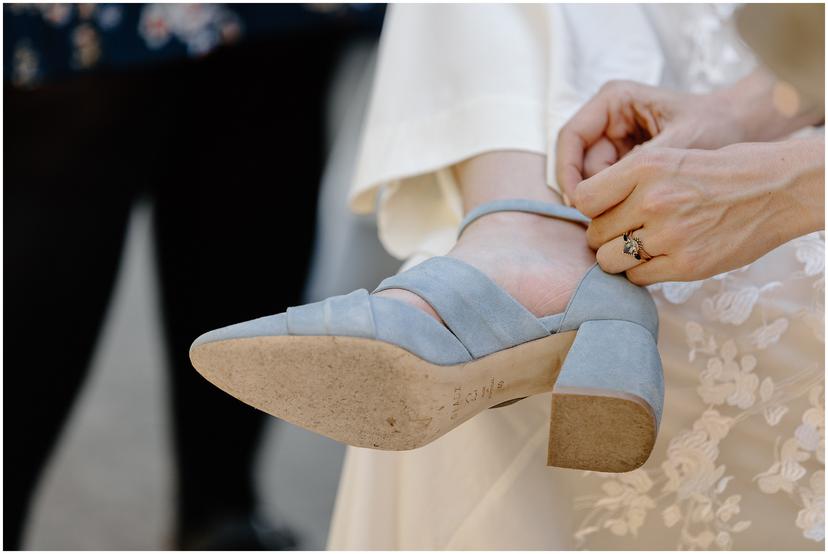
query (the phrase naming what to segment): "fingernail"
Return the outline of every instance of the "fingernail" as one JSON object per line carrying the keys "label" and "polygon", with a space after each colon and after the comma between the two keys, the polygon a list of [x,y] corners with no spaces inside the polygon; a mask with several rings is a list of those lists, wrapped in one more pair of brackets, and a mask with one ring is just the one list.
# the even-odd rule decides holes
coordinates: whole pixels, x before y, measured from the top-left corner
{"label": "fingernail", "polygon": [[569,198],[566,193],[562,193],[562,198],[566,206],[570,207],[573,205],[572,204]]}

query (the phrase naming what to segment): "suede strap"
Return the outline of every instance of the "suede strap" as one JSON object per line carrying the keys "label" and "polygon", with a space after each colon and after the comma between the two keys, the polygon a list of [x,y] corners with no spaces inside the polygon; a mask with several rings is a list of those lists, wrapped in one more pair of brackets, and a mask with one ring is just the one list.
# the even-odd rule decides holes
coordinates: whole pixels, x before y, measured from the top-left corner
{"label": "suede strap", "polygon": [[385,279],[374,292],[390,289],[404,289],[417,295],[430,304],[451,331],[467,349],[473,358],[478,358],[506,348],[549,335],[548,331],[537,318],[483,273],[465,262],[450,257],[436,257],[425,261],[402,273]]}
{"label": "suede strap", "polygon": [[463,233],[467,226],[482,216],[497,212],[512,212],[516,211],[536,214],[584,224],[588,224],[590,219],[574,208],[568,207],[562,205],[526,199],[504,199],[490,202],[480,205],[466,215],[460,225],[458,237]]}

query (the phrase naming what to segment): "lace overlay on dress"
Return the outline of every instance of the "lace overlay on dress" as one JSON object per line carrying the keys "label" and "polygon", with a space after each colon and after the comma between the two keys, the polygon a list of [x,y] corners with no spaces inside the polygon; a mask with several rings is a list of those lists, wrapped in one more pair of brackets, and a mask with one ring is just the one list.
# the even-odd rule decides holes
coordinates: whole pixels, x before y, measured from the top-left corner
{"label": "lace overlay on dress", "polygon": [[[686,364],[679,368],[665,358],[665,371],[669,380],[673,372],[695,371],[698,416],[670,439],[665,452],[654,452],[652,460],[639,470],[615,476],[586,472],[601,492],[577,498],[576,509],[587,511],[574,535],[579,547],[587,547],[591,536],[601,533],[635,537],[647,518],[658,518],[665,528],[673,530],[677,549],[730,549],[738,546],[738,536],[753,525],[742,500],[744,488],[755,487],[764,494],[785,496],[798,510],[794,521],[778,521],[780,526],[795,525],[806,539],[824,541],[824,369],[821,354],[824,344],[824,232],[798,238],[752,265],[777,265],[788,272],[787,279],[760,279],[770,272],[749,266],[703,281],[687,283],[665,283],[651,287],[663,318],[684,320]],[[761,422],[773,448],[764,453],[767,470],[751,475],[731,470],[723,458],[736,459],[741,454],[736,450],[752,437],[739,435],[743,425],[750,420]],[[806,354],[795,359],[805,365],[785,365],[785,352],[799,350]],[[770,356],[775,349],[781,349],[780,356]]]}
{"label": "lace overlay on dress", "polygon": [[[548,399],[537,395],[505,409],[487,411],[424,449],[403,453],[349,450],[330,548],[417,549],[466,548],[589,549],[820,549],[824,516],[824,233],[819,233],[791,241],[744,268],[703,281],[652,286],[661,321],[659,346],[665,365],[666,403],[659,438],[650,460],[638,471],[617,475],[560,470],[535,465],[546,456],[544,436],[548,429]],[[451,163],[500,146],[479,150],[476,143],[450,133],[451,140],[411,141],[404,163],[395,164],[393,175],[406,179],[374,179],[387,185],[378,199],[379,233],[384,246],[409,266],[451,249],[462,214],[450,169]],[[729,19],[734,7],[693,4],[648,5],[642,7],[662,48],[651,55],[665,57],[661,86],[700,93],[723,86],[747,74],[756,63],[740,44]],[[536,136],[534,123],[505,142],[509,149],[537,150],[513,137]],[[438,169],[420,150],[436,146],[443,162]],[[498,137],[515,130],[512,120],[495,131]],[[560,37],[540,35],[545,41],[539,47],[551,46]],[[366,159],[379,160],[385,149],[375,148]],[[512,6],[508,15],[523,14],[523,7]],[[545,9],[557,16],[560,7],[547,5]],[[441,91],[442,82],[422,93]],[[457,20],[471,26],[470,14]],[[445,11],[434,20],[445,21]]]}
{"label": "lace overlay on dress", "polygon": [[[574,535],[578,547],[589,548],[590,539],[602,533],[636,538],[648,518],[658,518],[663,532],[673,532],[676,549],[738,549],[740,536],[754,523],[743,500],[751,486],[764,495],[786,496],[796,517],[790,521],[777,520],[780,533],[794,528],[810,541],[824,541],[824,231],[793,240],[749,266],[702,281],[652,285],[661,319],[674,322],[671,340],[659,342],[663,349],[683,330],[686,346],[683,354],[674,347],[663,359],[668,392],[664,418],[670,418],[671,403],[696,402],[683,413],[685,423],[669,435],[668,445],[639,470],[616,476],[586,473],[600,491],[575,500],[576,509],[587,511]],[[694,6],[694,14],[678,25],[681,75],[676,76],[682,88],[699,94],[725,85],[745,71],[745,51],[732,24],[733,5]],[[754,455],[764,457],[764,471],[736,470],[742,449],[755,464]],[[760,444],[773,445],[772,449],[761,453]],[[681,387],[693,382],[692,390]]]}

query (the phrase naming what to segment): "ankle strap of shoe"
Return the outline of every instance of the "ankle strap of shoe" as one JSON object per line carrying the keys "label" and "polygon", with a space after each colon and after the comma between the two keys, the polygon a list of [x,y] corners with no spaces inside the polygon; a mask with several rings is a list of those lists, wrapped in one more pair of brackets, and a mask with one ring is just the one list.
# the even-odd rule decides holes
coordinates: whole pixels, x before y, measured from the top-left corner
{"label": "ankle strap of shoe", "polygon": [[562,205],[526,199],[504,199],[490,202],[480,205],[466,215],[460,225],[458,237],[462,234],[466,227],[482,216],[497,212],[523,212],[536,214],[589,225],[590,219],[574,208],[568,207]]}

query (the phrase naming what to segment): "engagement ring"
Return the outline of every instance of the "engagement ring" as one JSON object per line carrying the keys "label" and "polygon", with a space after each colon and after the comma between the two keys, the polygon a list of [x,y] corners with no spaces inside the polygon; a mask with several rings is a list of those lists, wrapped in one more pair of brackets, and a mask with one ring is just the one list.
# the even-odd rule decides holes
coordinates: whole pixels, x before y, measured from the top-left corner
{"label": "engagement ring", "polygon": [[643,241],[632,234],[635,231],[629,231],[623,234],[624,243],[623,250],[624,253],[632,256],[638,260],[647,261],[653,258],[643,249]]}

